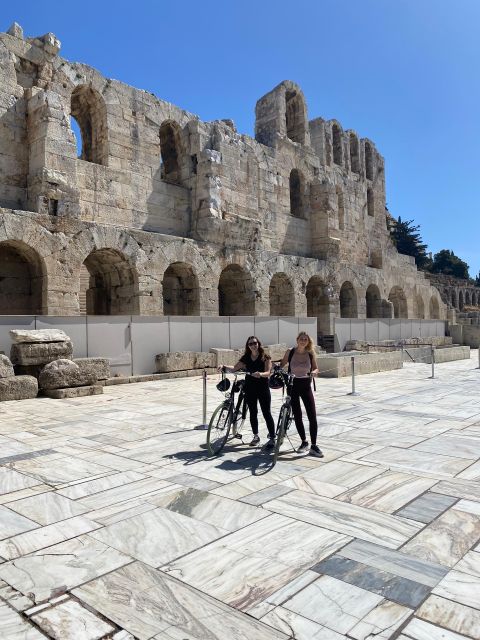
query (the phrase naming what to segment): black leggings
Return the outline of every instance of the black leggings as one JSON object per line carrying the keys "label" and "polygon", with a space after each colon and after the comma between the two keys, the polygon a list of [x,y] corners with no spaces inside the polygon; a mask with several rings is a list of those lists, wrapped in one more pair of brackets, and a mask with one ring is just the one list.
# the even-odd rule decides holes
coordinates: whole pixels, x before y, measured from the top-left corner
{"label": "black leggings", "polygon": [[291,394],[291,405],[297,430],[302,442],[306,442],[306,436],[304,427],[300,402],[300,398],[302,399],[307,415],[309,422],[309,427],[311,442],[312,446],[316,444],[317,434],[318,429],[317,424],[315,402],[311,386],[311,378],[294,378]]}
{"label": "black leggings", "polygon": [[275,434],[275,427],[273,418],[271,414],[271,397],[270,390],[267,384],[260,383],[252,384],[247,387],[245,391],[246,395],[246,400],[248,405],[250,417],[250,422],[253,434],[258,434],[258,408],[257,403],[259,403],[265,420],[268,431],[270,437],[273,438]]}

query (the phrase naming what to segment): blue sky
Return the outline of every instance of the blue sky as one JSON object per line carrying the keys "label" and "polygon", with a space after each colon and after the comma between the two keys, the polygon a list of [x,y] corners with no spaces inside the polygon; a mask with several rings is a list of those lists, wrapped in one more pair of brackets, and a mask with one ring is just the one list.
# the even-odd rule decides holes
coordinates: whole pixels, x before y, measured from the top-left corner
{"label": "blue sky", "polygon": [[6,30],[14,20],[22,25],[27,36],[41,35],[52,30],[62,42],[61,56],[95,66],[105,75],[149,91],[196,114],[203,119],[232,118],[242,133],[253,134],[255,101],[284,79],[292,79],[302,87],[308,103],[309,117],[337,118],[344,126],[372,139],[386,160],[387,202],[391,214],[421,224],[421,234],[432,252],[448,247],[469,264],[472,277],[480,271],[478,181],[480,158],[480,0],[472,0],[306,0],[186,0],[177,3],[164,0],[109,1],[87,0],[75,4],[51,0],[47,3],[25,0],[14,9],[11,2],[0,10],[1,30]]}

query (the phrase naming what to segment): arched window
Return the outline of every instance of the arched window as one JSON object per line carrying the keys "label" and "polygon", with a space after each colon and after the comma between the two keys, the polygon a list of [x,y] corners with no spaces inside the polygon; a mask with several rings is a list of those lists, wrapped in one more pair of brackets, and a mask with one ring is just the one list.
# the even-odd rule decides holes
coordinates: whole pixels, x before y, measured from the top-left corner
{"label": "arched window", "polygon": [[369,180],[373,180],[373,152],[371,144],[367,140],[365,143],[365,168],[366,178]]}
{"label": "arched window", "polygon": [[360,173],[359,142],[358,144],[358,139],[354,133],[350,133],[349,139],[350,153],[350,163],[351,171],[358,174]]}
{"label": "arched window", "polygon": [[342,318],[358,318],[357,303],[357,298],[355,290],[351,282],[343,282],[340,292],[340,314]]}
{"label": "arched window", "polygon": [[162,179],[168,182],[176,184],[180,184],[181,180],[180,171],[180,129],[177,123],[170,121],[165,121],[160,128],[160,144],[162,164]]}
{"label": "arched window", "polygon": [[336,189],[337,199],[338,223],[339,229],[344,231],[345,225],[345,215],[344,198],[343,193],[341,187],[337,185]]}
{"label": "arched window", "polygon": [[374,194],[373,189],[369,188],[367,190],[367,211],[369,216],[374,217],[375,213]]}
{"label": "arched window", "polygon": [[219,306],[219,316],[251,316],[255,315],[255,293],[253,289],[253,281],[248,271],[235,264],[231,264],[224,269],[220,276],[218,288]]}
{"label": "arched window", "polygon": [[97,164],[107,165],[108,157],[108,143],[106,109],[105,103],[98,91],[87,85],[80,85],[75,88],[71,96],[71,116],[76,122],[79,127],[73,127],[74,130],[80,131],[81,139],[81,148],[80,159]]}
{"label": "arched window", "polygon": [[2,241],[0,245],[0,305],[1,313],[7,315],[30,315],[41,314],[45,311],[46,301],[46,277],[43,261],[35,250],[21,241]]}
{"label": "arched window", "polygon": [[270,316],[295,316],[295,298],[292,283],[285,273],[276,273],[272,278],[269,288]]}
{"label": "arched window", "polygon": [[127,258],[119,250],[108,248],[103,248],[94,251],[85,259],[84,264],[89,274],[89,280],[88,287],[85,293],[86,301],[86,312],[90,315],[126,315],[138,313],[138,277],[135,269]]}
{"label": "arched window", "polygon": [[326,335],[330,334],[330,305],[325,284],[319,276],[312,276],[308,282],[306,287],[307,309],[307,317],[317,317],[317,324],[319,335]]}
{"label": "arched window", "polygon": [[287,135],[289,139],[295,142],[303,144],[305,143],[305,132],[306,128],[305,115],[305,108],[304,101],[301,95],[296,90],[290,91],[287,90],[285,94],[285,107],[286,129]]}
{"label": "arched window", "polygon": [[332,138],[333,158],[333,162],[341,167],[343,164],[343,158],[342,137],[342,133],[340,128],[335,122],[332,126]]}
{"label": "arched window", "polygon": [[293,169],[290,173],[289,179],[290,199],[290,212],[292,216],[299,217],[304,217],[305,212],[304,201],[304,183],[302,174],[297,169]]}
{"label": "arched window", "polygon": [[402,288],[398,286],[395,286],[391,289],[388,300],[393,304],[394,312],[394,318],[408,318],[408,312],[407,301],[404,292]]}
{"label": "arched window", "polygon": [[366,314],[367,318],[382,318],[383,316],[382,302],[380,293],[379,289],[376,285],[372,284],[367,288],[366,295]]}
{"label": "arched window", "polygon": [[200,310],[199,305],[199,288],[198,279],[191,265],[181,262],[177,262],[170,265],[164,273],[163,282],[163,312],[165,316],[175,315],[186,316],[192,316],[199,315]]}

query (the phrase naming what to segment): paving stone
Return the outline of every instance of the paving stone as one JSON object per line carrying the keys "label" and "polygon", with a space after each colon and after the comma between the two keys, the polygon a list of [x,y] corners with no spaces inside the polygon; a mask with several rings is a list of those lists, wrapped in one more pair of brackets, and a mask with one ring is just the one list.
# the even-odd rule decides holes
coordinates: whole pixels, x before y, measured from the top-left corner
{"label": "paving stone", "polygon": [[397,515],[428,524],[442,513],[452,506],[457,500],[457,498],[437,493],[426,493],[411,502],[405,507],[396,512]]}

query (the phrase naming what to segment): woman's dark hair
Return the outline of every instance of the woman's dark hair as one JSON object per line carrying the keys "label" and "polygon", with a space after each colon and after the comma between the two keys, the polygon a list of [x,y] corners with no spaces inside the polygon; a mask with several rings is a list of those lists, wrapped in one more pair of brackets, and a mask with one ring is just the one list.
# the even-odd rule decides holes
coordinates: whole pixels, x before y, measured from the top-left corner
{"label": "woman's dark hair", "polygon": [[260,360],[264,361],[270,359],[270,358],[265,352],[260,340],[255,336],[249,336],[246,341],[245,347],[245,351],[242,357],[247,357],[251,355],[251,350],[248,344],[251,340],[256,340],[258,344],[258,348],[259,356]]}

